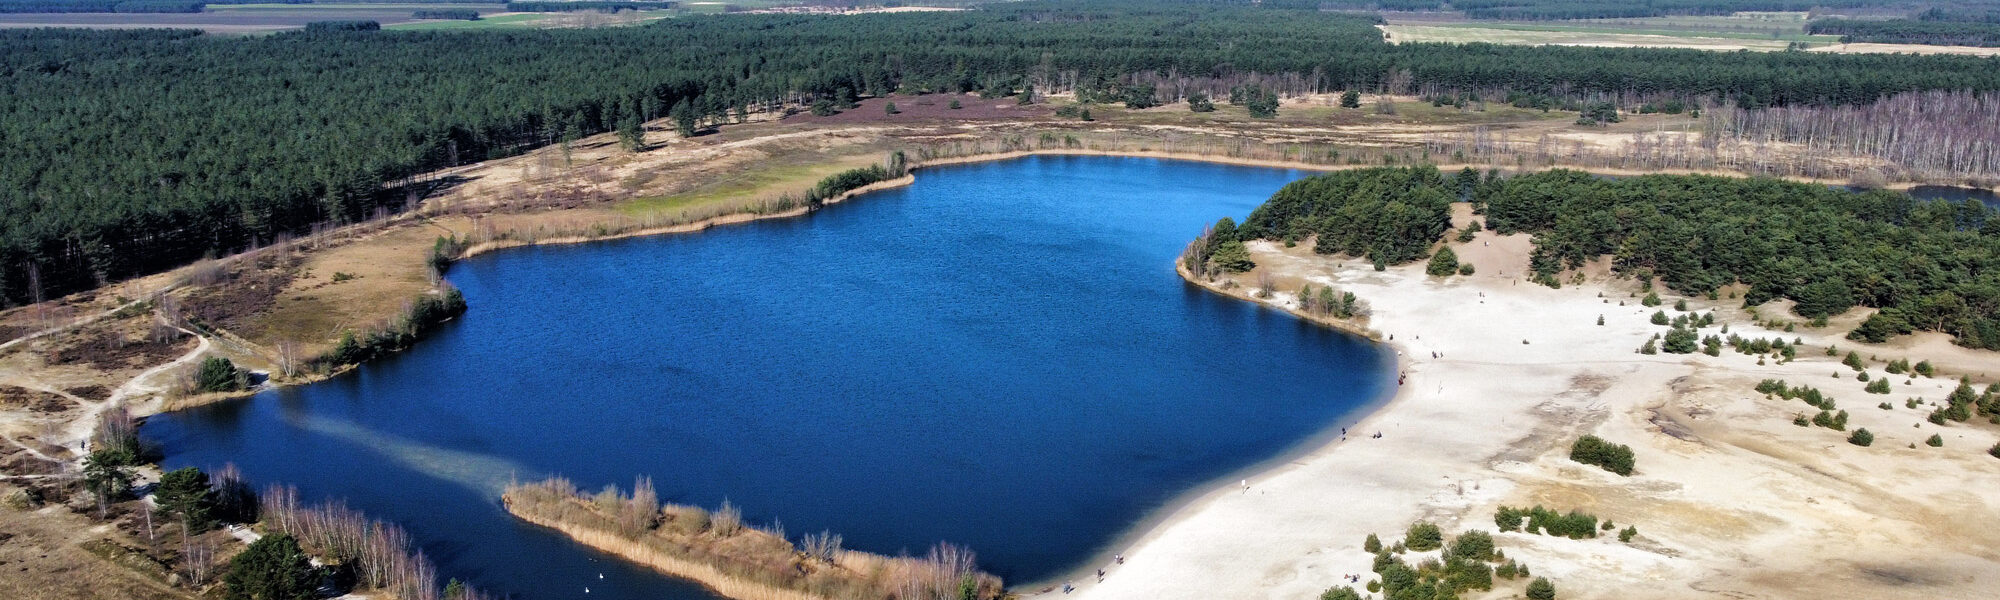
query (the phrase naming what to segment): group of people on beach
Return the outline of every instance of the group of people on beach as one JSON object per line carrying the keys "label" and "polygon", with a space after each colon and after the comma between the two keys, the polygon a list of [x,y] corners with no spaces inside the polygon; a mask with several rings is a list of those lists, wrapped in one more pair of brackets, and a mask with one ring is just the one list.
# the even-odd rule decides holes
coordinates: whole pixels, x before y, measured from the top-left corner
{"label": "group of people on beach", "polygon": [[[1066,581],[1062,587],[1062,592],[1067,595],[1076,589],[1072,581]],[[1097,582],[1102,583],[1105,579],[1107,575],[1107,570],[1103,568],[1096,570]],[[1122,554],[1114,554],[1114,564],[1121,565],[1126,561]],[[1244,486],[1247,490],[1247,479]]]}

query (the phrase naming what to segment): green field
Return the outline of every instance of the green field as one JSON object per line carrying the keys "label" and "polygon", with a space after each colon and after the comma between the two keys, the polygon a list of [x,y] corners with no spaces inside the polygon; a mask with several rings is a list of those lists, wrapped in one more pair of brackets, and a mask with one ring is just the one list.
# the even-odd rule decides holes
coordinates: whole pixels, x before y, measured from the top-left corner
{"label": "green field", "polygon": [[538,22],[559,13],[518,13],[489,17],[484,17],[478,20],[431,20],[385,25],[385,29],[404,30],[458,30],[536,27]]}

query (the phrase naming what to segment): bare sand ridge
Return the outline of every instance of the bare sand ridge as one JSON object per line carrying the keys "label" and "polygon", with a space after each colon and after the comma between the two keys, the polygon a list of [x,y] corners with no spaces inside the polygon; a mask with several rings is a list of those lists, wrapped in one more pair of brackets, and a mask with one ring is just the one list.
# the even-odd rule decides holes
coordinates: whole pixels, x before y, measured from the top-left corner
{"label": "bare sand ridge", "polygon": [[[1487,231],[1456,250],[1479,274],[1445,279],[1426,276],[1421,262],[1375,273],[1365,261],[1312,255],[1309,242],[1287,249],[1265,241],[1251,244],[1254,259],[1290,292],[1304,282],[1353,292],[1374,307],[1366,326],[1392,338],[1408,377],[1391,404],[1351,428],[1347,436],[1249,478],[1247,492],[1234,479],[1219,483],[1138,539],[1099,584],[1092,564],[1074,577],[1081,598],[1312,598],[1350,573],[1374,579],[1362,541],[1371,532],[1391,544],[1414,519],[1434,520],[1450,535],[1468,529],[1495,530],[1493,512],[1499,504],[1583,510],[1640,532],[1630,545],[1608,536],[1582,541],[1513,532],[1495,536],[1506,554],[1554,580],[1563,598],[1987,598],[2000,578],[2000,533],[1982,525],[2000,515],[2000,461],[1985,454],[1997,437],[1991,425],[1935,426],[1923,421],[1931,407],[1904,408],[1905,398],[1940,401],[1956,381],[1894,376],[1891,395],[1866,394],[1853,372],[1822,352],[1826,342],[1849,348],[1838,327],[1789,333],[1757,329],[1735,301],[1689,301],[1746,337],[1802,338],[1810,347],[1785,366],[1726,350],[1722,356],[1635,353],[1642,341],[1666,328],[1652,325],[1629,280],[1601,280],[1557,290],[1519,280],[1530,245],[1526,235],[1499,237]],[[1853,415],[1848,429],[1867,427],[1877,436],[1871,448],[1849,445],[1843,432],[1791,424],[1795,414],[1816,412],[1797,400],[1765,399],[1752,386],[1765,377],[1818,387]],[[1638,468],[1629,479],[1566,459],[1569,442],[1586,432],[1635,448]],[[1225,293],[1285,309],[1296,306],[1290,293],[1257,300],[1254,271]],[[2000,357],[1958,349],[1952,364],[2000,373]],[[1524,584],[1502,581],[1487,597],[1512,597]],[[1922,443],[1935,432],[1945,437],[1942,449]],[[1904,356],[1919,361],[1930,339]],[[1870,375],[1883,377],[1882,362],[1870,362]]]}

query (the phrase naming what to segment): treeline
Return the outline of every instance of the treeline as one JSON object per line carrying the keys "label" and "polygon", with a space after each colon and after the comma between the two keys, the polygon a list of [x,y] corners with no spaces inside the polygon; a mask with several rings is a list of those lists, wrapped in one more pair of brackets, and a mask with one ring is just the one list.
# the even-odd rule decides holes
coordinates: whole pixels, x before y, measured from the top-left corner
{"label": "treeline", "polygon": [[309,33],[334,33],[379,31],[381,27],[379,22],[371,20],[331,20],[327,21],[317,21],[306,23],[304,30]]}
{"label": "treeline", "polygon": [[[1988,178],[2000,172],[2000,94],[1932,91],[1896,95],[1861,106],[1792,106],[1755,110],[1727,107],[1705,112],[1705,127],[1708,133],[1737,143],[1786,142],[1804,145],[1813,155],[1835,157],[1856,155],[1877,158],[1906,172],[1901,174],[1905,179],[1941,179]],[[1857,171],[1879,181],[1881,176],[1871,166]]]}
{"label": "treeline", "polygon": [[435,10],[422,10],[414,11],[412,17],[418,19],[470,20],[479,20],[480,16],[477,10],[467,9],[439,9]]}
{"label": "treeline", "polygon": [[678,2],[606,1],[550,1],[548,2],[507,2],[506,7],[509,12],[577,12],[584,11],[615,12],[623,10],[662,10],[676,8]]}
{"label": "treeline", "polygon": [[1379,265],[1398,264],[1428,257],[1430,247],[1450,226],[1450,204],[1459,197],[1455,183],[1449,182],[1432,166],[1400,168],[1390,167],[1335,172],[1310,177],[1288,184],[1250,214],[1235,235],[1243,239],[1276,239],[1293,242],[1315,237],[1314,251],[1321,254],[1343,253],[1368,259]]}
{"label": "treeline", "polygon": [[1655,279],[1682,293],[1714,295],[1722,286],[1743,283],[1746,306],[1781,298],[1795,301],[1794,313],[1820,319],[1859,306],[1881,308],[1850,336],[1874,342],[1915,330],[1939,331],[1955,336],[1959,345],[2000,350],[2000,217],[1975,199],[1962,202],[1918,201],[1903,193],[1887,191],[1860,192],[1766,179],[1657,175],[1610,180],[1575,171],[1554,170],[1506,178],[1488,177],[1477,186],[1474,197],[1492,229],[1503,234],[1525,232],[1535,235],[1531,266],[1538,281],[1558,285],[1564,273],[1599,257],[1610,256],[1614,270],[1650,283]]}
{"label": "treeline", "polygon": [[[355,25],[323,26],[312,32],[223,38],[182,31],[23,30],[0,32],[0,140],[0,240],[0,305],[51,297],[276,240],[321,225],[357,221],[409,197],[400,187],[422,173],[608,131],[636,129],[636,122],[676,115],[697,123],[718,123],[758,110],[864,95],[940,92],[1010,95],[1028,85],[1049,94],[1197,75],[1211,97],[1245,83],[1282,93],[1368,89],[1508,90],[1565,97],[1635,93],[1733,100],[1743,105],[1861,103],[1904,89],[2000,89],[2000,73],[1987,58],[1708,52],[1669,50],[1384,43],[1373,27],[1377,17],[1219,3],[1108,1],[1007,3],[971,11],[830,16],[774,15],[698,16],[627,28],[467,32],[353,32]],[[1201,89],[1177,85],[1164,101]]]}
{"label": "treeline", "polygon": [[1808,26],[1809,33],[1827,35],[1840,35],[1842,43],[1892,43],[1991,47],[2000,46],[2000,23],[1912,20],[1908,19],[1886,20],[1864,20],[1826,19],[1811,22]]}
{"label": "treeline", "polygon": [[0,13],[201,13],[206,2],[186,0],[0,0]]}

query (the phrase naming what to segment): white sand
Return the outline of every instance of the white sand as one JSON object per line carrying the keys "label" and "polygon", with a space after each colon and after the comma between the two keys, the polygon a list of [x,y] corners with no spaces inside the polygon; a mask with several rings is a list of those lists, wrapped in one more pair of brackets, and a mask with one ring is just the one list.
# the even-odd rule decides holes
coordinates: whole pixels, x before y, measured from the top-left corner
{"label": "white sand", "polygon": [[[1374,306],[1370,327],[1391,336],[1406,360],[1409,378],[1394,402],[1356,427],[1348,437],[1251,478],[1245,494],[1233,479],[1166,518],[1122,552],[1128,559],[1098,584],[1088,568],[1074,578],[1084,599],[1313,598],[1351,573],[1374,578],[1361,541],[1371,531],[1392,544],[1413,519],[1435,520],[1450,534],[1467,529],[1495,530],[1492,514],[1497,504],[1579,508],[1641,532],[1631,545],[1609,536],[1580,541],[1512,533],[1497,536],[1505,553],[1555,581],[1563,598],[1987,598],[2000,578],[2000,461],[1985,454],[1997,438],[1990,424],[1938,427],[1922,422],[1930,408],[1905,409],[1904,398],[1943,399],[1951,382],[1895,376],[1890,396],[1866,394],[1852,372],[1814,348],[1789,365],[1757,366],[1755,358],[1726,350],[1722,357],[1635,353],[1655,331],[1628,281],[1607,281],[1555,290],[1518,280],[1529,247],[1524,235],[1498,239],[1489,232],[1457,248],[1480,272],[1471,278],[1429,279],[1419,263],[1376,273],[1361,261],[1311,256],[1308,243],[1293,249],[1253,243],[1260,269],[1274,269],[1284,291],[1304,281],[1350,290]],[[1852,414],[1849,428],[1868,427],[1878,438],[1871,448],[1848,445],[1845,433],[1791,425],[1793,414],[1813,412],[1801,402],[1762,398],[1751,388],[1766,376],[1819,387]],[[1638,470],[1629,479],[1566,460],[1568,443],[1584,432],[1633,446]],[[1698,311],[1714,307],[1735,334],[1818,340],[1815,332],[1762,332],[1730,301],[1692,301]],[[1524,583],[1502,581],[1488,597],[1514,597]],[[1942,431],[1946,446],[1929,449],[1921,440]],[[2000,356],[1975,352],[1983,357],[2000,374]],[[1287,306],[1289,294],[1265,301]],[[1826,332],[1844,351],[1851,345]]]}

